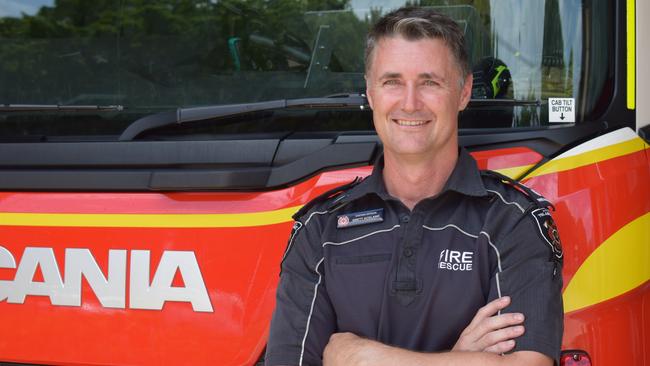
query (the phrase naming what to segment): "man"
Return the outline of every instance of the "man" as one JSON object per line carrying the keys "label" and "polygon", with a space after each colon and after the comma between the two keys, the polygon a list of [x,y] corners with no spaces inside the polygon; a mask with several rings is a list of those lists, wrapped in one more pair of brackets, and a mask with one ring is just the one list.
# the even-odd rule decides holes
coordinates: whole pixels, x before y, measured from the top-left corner
{"label": "man", "polygon": [[546,229],[555,227],[543,199],[530,190],[492,174],[479,172],[471,156],[458,147],[457,116],[469,103],[472,81],[462,33],[453,20],[424,8],[401,8],[383,17],[369,33],[366,60],[367,96],[384,153],[370,177],[324,195],[299,212],[286,250],[266,355],[266,365],[510,365],[552,365],[558,359],[562,333],[561,270],[561,249],[557,236]]}

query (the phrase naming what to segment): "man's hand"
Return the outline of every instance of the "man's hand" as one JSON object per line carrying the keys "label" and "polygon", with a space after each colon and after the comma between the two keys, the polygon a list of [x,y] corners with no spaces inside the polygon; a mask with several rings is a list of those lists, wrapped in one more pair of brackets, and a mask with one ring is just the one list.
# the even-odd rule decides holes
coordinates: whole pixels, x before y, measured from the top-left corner
{"label": "man's hand", "polygon": [[461,334],[452,351],[464,351],[487,352],[500,354],[511,350],[515,347],[515,342],[514,338],[521,336],[524,332],[524,327],[522,324],[524,320],[524,315],[519,313],[512,313],[497,315],[495,314],[510,304],[510,298],[506,296],[497,299],[487,304],[478,310],[474,318]]}

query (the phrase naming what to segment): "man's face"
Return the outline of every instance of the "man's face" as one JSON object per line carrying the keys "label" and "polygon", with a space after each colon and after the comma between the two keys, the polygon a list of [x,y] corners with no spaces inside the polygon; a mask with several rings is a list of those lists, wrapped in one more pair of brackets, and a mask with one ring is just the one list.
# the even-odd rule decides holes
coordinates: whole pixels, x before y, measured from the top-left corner
{"label": "man's face", "polygon": [[466,107],[471,95],[471,75],[466,78],[463,88],[460,84],[462,76],[454,57],[444,41],[439,39],[426,39],[410,41],[398,36],[380,40],[375,47],[366,79],[368,100],[372,109],[375,128],[384,146],[384,151],[389,154],[430,157],[441,151],[449,151],[442,148],[457,147],[457,124],[458,112]]}

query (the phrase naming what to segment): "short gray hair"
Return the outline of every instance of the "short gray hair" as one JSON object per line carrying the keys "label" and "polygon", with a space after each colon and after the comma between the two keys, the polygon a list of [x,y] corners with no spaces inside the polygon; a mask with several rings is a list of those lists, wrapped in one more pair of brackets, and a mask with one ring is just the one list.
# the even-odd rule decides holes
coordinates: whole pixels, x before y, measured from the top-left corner
{"label": "short gray hair", "polygon": [[391,37],[399,35],[407,40],[418,40],[431,38],[444,40],[454,56],[459,65],[462,77],[461,84],[467,75],[471,73],[463,32],[457,23],[449,17],[428,8],[413,7],[409,6],[400,8],[385,15],[372,27],[367,36],[365,55],[365,70],[367,75],[370,68],[372,55],[376,45],[382,38]]}

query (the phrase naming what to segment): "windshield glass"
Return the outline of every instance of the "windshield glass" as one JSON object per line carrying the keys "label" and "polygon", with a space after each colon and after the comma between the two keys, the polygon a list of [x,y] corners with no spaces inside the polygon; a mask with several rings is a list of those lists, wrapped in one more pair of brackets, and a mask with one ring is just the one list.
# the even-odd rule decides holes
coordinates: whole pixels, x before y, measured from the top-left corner
{"label": "windshield glass", "polygon": [[[119,135],[128,124],[147,114],[183,107],[253,102],[289,98],[321,97],[335,94],[364,92],[363,53],[367,29],[380,15],[405,4],[396,0],[131,0],[109,1],[57,0],[0,0],[0,104],[120,105],[125,109],[100,112],[80,111],[0,112],[0,137],[11,140],[17,137],[70,136],[98,137]],[[419,5],[432,7],[455,18],[465,32],[475,77],[474,99],[511,99],[540,102],[540,105],[491,106],[483,104],[473,106],[461,116],[461,127],[507,127],[549,125],[547,98],[575,98],[576,122],[587,120],[598,113],[598,101],[607,98],[610,61],[612,12],[607,1],[517,0],[424,0]],[[310,123],[311,128],[319,130],[372,129],[367,112],[314,112],[307,117],[321,124]],[[264,114],[242,131],[294,130],[305,124],[290,122],[301,116],[283,115],[281,124]],[[251,116],[230,122],[250,122]]]}

